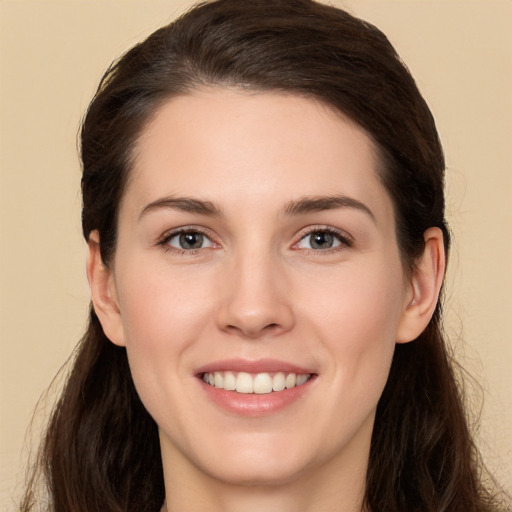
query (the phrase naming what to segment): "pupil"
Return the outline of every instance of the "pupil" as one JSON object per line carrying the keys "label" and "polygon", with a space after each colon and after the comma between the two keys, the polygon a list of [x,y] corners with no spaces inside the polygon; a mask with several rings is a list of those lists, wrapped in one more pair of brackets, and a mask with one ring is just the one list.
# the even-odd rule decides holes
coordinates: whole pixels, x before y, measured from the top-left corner
{"label": "pupil", "polygon": [[312,237],[311,243],[311,247],[317,249],[322,249],[331,248],[333,243],[333,237],[330,233],[324,232],[316,232]]}
{"label": "pupil", "polygon": [[182,248],[187,249],[194,249],[201,248],[203,240],[203,235],[199,233],[184,233],[180,235],[180,244]]}

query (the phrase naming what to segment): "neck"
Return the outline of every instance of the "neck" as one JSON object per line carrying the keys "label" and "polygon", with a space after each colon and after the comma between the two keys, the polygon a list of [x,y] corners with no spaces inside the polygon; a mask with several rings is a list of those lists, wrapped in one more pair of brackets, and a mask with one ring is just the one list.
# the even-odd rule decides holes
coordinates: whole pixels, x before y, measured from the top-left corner
{"label": "neck", "polygon": [[176,495],[164,503],[161,512],[176,512],[184,510],[181,505],[186,502],[186,510],[192,512],[206,511],[211,512],[238,512],[242,510],[246,512],[260,512],[264,510],[270,512],[295,512],[299,510],[307,512],[365,512],[363,501],[363,491],[356,497],[352,488],[345,498],[333,497],[333,490],[324,490],[325,494],[322,499],[313,499],[304,492],[283,494],[280,490],[263,487],[258,488],[230,490],[229,495],[224,494],[215,496],[214,501],[207,501],[188,495],[184,501],[183,496]]}
{"label": "neck", "polygon": [[303,481],[301,485],[275,485],[241,486],[211,484],[205,494],[206,486],[201,489],[201,494],[194,493],[181,488],[173,487],[161,512],[181,512],[186,503],[186,511],[217,512],[260,512],[264,510],[270,512],[295,512],[299,510],[306,512],[363,512],[364,486],[357,482],[357,492],[355,487],[347,488],[339,486],[335,489],[329,488],[325,485],[304,485]]}
{"label": "neck", "polygon": [[163,442],[162,447],[166,493],[167,499],[162,512],[179,512],[185,510],[189,512],[238,512],[242,510],[246,512],[297,512],[365,512],[364,503],[365,483],[369,449],[369,436],[366,443],[362,438],[363,446],[355,439],[355,446],[348,447],[343,457],[337,457],[318,467],[312,467],[290,477],[285,481],[276,481],[270,478],[265,482],[227,482],[206,473],[187,461],[179,451],[170,452]]}

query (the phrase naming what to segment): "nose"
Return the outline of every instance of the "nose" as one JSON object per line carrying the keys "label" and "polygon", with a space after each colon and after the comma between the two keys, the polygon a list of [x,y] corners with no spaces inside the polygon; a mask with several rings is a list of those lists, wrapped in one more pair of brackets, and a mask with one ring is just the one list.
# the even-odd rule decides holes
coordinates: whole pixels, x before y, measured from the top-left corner
{"label": "nose", "polygon": [[287,286],[285,274],[277,261],[269,255],[260,255],[255,257],[247,256],[239,259],[232,264],[223,277],[220,289],[222,298],[218,313],[218,325],[221,330],[230,333],[253,339],[266,336],[275,336],[291,330],[295,324],[295,320],[290,300],[289,286]]}

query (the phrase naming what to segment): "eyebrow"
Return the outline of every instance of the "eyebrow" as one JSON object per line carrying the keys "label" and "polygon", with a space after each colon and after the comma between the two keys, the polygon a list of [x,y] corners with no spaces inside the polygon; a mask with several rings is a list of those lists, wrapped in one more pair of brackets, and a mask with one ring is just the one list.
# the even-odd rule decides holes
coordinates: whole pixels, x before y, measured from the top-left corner
{"label": "eyebrow", "polygon": [[366,214],[375,222],[376,220],[375,216],[369,207],[359,200],[343,195],[336,195],[334,196],[316,196],[310,197],[308,196],[286,203],[284,210],[284,215],[300,215],[309,213],[342,208],[352,208],[363,212]]}
{"label": "eyebrow", "polygon": [[[375,216],[368,206],[356,199],[343,195],[336,195],[334,196],[306,196],[299,199],[287,202],[283,209],[283,213],[288,216],[303,215],[308,213],[317,212],[342,208],[352,208],[364,212],[375,222],[376,220]],[[180,197],[168,196],[156,200],[150,203],[143,208],[139,216],[139,220],[145,215],[153,211],[164,209],[173,209],[185,212],[212,217],[218,217],[222,216],[222,211],[214,202],[187,197]]]}
{"label": "eyebrow", "polygon": [[170,196],[166,197],[160,198],[150,203],[143,208],[139,216],[139,220],[145,215],[155,210],[168,209],[173,209],[205,216],[221,216],[221,210],[213,203],[214,202],[185,197],[177,197]]}

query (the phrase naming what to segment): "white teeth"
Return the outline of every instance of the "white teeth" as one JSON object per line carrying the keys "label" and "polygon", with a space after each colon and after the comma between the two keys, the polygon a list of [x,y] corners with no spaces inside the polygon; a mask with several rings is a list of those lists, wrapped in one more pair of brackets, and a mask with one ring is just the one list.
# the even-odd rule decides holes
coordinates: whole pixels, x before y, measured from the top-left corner
{"label": "white teeth", "polygon": [[296,386],[296,375],[292,373],[288,374],[285,381],[285,385],[287,389],[288,389],[292,388]]}
{"label": "white teeth", "polygon": [[215,372],[214,375],[214,383],[215,387],[219,388],[223,388],[223,384],[224,378],[221,372]]}
{"label": "white teeth", "polygon": [[276,373],[273,379],[273,385],[272,387],[273,391],[281,391],[285,389],[285,382],[286,378],[284,374],[285,373],[279,372],[277,373]]}
{"label": "white teeth", "polygon": [[226,390],[235,390],[236,388],[236,378],[232,372],[226,372],[224,373],[224,377],[223,388]]}
{"label": "white teeth", "polygon": [[240,393],[253,393],[253,380],[250,374],[244,372],[240,372],[236,379],[236,391]]}
{"label": "white teeth", "polygon": [[299,386],[303,384],[308,380],[308,376],[304,374],[299,374],[301,375],[297,375],[296,382],[296,386]]}
{"label": "white teeth", "polygon": [[222,372],[217,371],[204,373],[202,377],[204,382],[214,387],[246,394],[267,394],[273,391],[277,392],[303,385],[310,379],[311,374],[301,374],[278,372],[273,375],[267,373],[251,374],[244,372],[235,373],[230,371]]}
{"label": "white teeth", "polygon": [[267,373],[260,373],[262,374],[257,374],[253,381],[253,387],[254,393],[261,394],[266,394],[272,392],[273,386],[273,382],[271,376]]}

